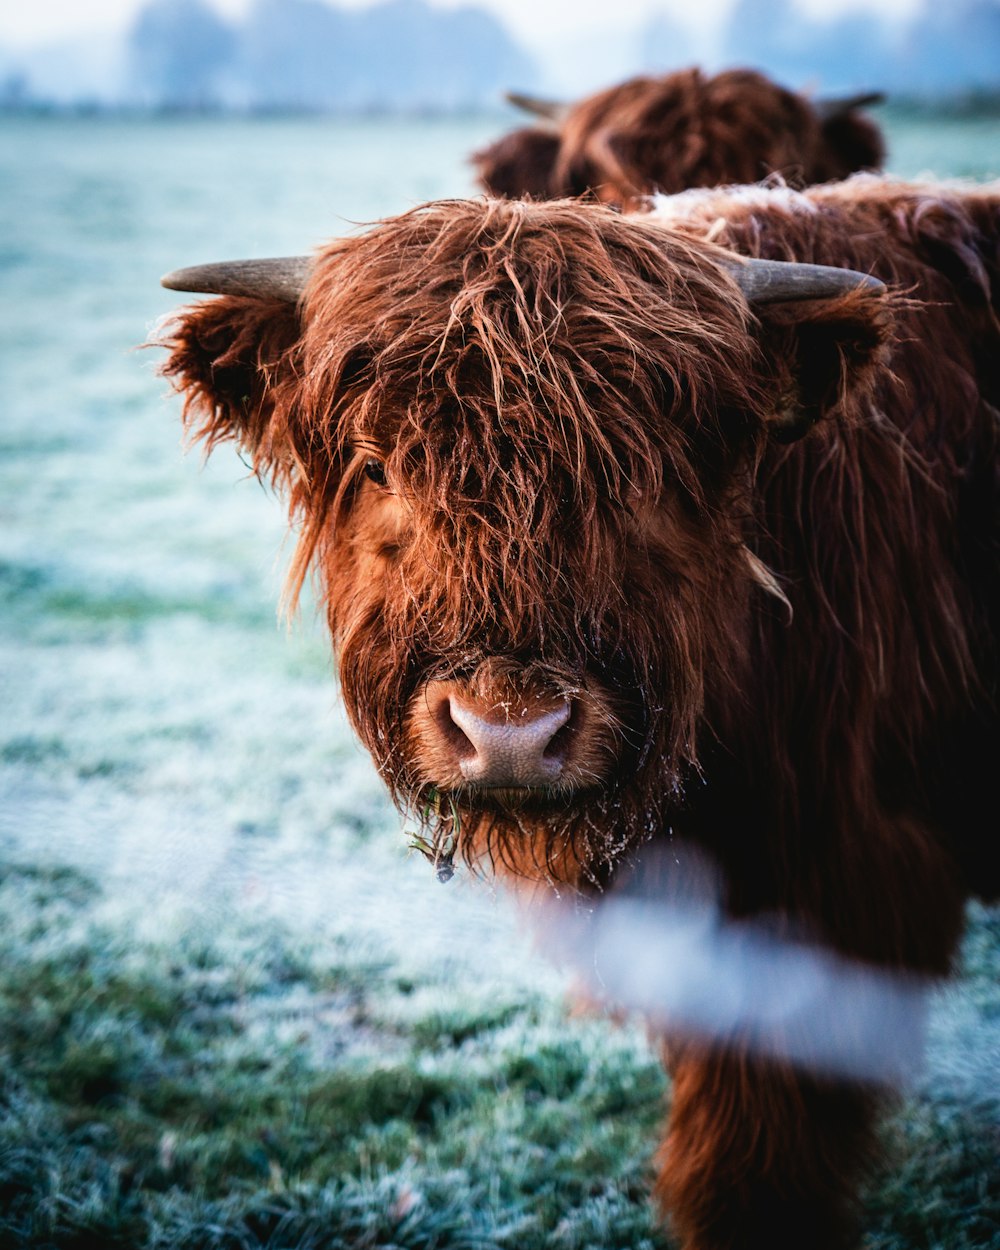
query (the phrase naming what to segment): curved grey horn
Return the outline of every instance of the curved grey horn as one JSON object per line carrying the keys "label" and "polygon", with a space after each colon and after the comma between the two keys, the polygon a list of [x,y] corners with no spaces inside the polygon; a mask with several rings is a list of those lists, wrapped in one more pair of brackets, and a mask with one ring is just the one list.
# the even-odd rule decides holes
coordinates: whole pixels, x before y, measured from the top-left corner
{"label": "curved grey horn", "polygon": [[726,267],[741,288],[749,304],[765,304],[800,300],[830,298],[860,288],[879,294],[886,292],[886,285],[871,275],[849,269],[794,262],[773,261],[751,258],[741,261],[726,262]]}
{"label": "curved grey horn", "polygon": [[561,124],[572,105],[564,102],[544,99],[513,91],[504,92],[507,101],[516,107],[534,116],[555,124]]}
{"label": "curved grey horn", "polygon": [[300,298],[310,274],[314,262],[311,256],[226,261],[188,267],[173,271],[161,278],[161,285],[172,290],[205,294],[229,294],[264,298],[271,297],[295,303]]}
{"label": "curved grey horn", "polygon": [[821,98],[813,101],[813,107],[818,116],[820,121],[824,123],[845,115],[855,110],[884,102],[886,98],[884,92],[875,91],[843,97]]}

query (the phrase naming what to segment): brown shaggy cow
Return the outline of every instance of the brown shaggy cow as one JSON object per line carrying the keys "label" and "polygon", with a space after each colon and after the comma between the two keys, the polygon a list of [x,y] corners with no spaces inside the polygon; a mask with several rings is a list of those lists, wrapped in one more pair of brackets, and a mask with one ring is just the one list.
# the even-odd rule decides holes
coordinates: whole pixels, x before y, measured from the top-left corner
{"label": "brown shaggy cow", "polygon": [[881,98],[875,93],[842,100],[812,100],[782,88],[754,70],[732,70],[708,77],[693,68],[658,77],[636,77],[566,107],[514,94],[509,99],[547,119],[547,124],[519,128],[473,154],[471,159],[484,190],[496,195],[547,199],[592,192],[603,201],[626,206],[653,192],[674,193],[689,188],[753,182],[775,172],[797,187],[842,178],[856,171],[879,169],[886,154],[879,128],[856,109]]}
{"label": "brown shaggy cow", "polygon": [[[674,897],[707,854],[721,873],[724,909],[734,921],[766,917],[770,933],[803,937],[872,968],[938,977],[949,971],[969,890],[996,891],[997,616],[1000,611],[1000,188],[953,190],[861,178],[804,192],[759,188],[685,193],[638,217],[576,202],[459,201],[430,204],[329,245],[314,258],[201,267],[170,275],[173,288],[224,293],[179,315],[166,368],[185,394],[188,424],[210,446],[234,438],[288,495],[301,528],[293,582],[314,565],[322,581],[344,698],[353,723],[399,802],[436,811],[437,855],[597,898],[624,869],[657,852],[664,897]],[[658,1158],[657,1196],[689,1249],[839,1247],[850,1239],[852,1197],[870,1142],[878,1092],[869,1083],[805,1071],[787,1057],[750,1055],[736,1035],[715,1043],[671,1037],[672,1113]]]}

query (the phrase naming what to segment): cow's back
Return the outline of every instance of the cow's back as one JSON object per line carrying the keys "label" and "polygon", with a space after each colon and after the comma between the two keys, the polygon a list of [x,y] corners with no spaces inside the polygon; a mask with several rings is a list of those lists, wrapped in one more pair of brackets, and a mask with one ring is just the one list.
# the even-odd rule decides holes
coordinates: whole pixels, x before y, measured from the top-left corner
{"label": "cow's back", "polygon": [[[681,195],[660,202],[657,211],[671,228],[694,232],[747,255],[843,266],[875,274],[893,287],[895,334],[872,391],[859,402],[848,400],[799,443],[771,447],[760,471],[759,511],[755,521],[757,551],[785,586],[795,614],[789,624],[778,611],[761,610],[752,704],[760,712],[754,723],[780,726],[796,739],[791,743],[742,742],[734,754],[760,772],[764,821],[780,816],[769,812],[766,789],[798,789],[802,803],[836,804],[838,792],[865,784],[858,746],[864,743],[877,763],[870,776],[880,804],[898,812],[917,811],[945,833],[970,888],[988,897],[1000,893],[1000,849],[995,831],[994,771],[1000,758],[997,641],[1000,617],[1000,186],[972,189],[908,186],[864,176],[802,193],[758,187]],[[783,760],[784,776],[769,771],[773,759]]]}

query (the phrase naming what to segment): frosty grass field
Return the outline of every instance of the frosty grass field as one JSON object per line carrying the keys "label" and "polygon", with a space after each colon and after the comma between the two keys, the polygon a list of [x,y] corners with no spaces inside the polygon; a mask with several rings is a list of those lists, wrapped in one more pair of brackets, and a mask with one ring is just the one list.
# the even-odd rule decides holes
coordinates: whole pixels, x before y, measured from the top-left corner
{"label": "frosty grass field", "polygon": [[[179,404],[153,374],[158,353],[132,350],[179,299],[157,287],[161,272],[206,259],[303,252],[324,238],[426,199],[472,191],[464,154],[499,129],[499,122],[3,120],[0,130],[0,264],[4,277],[0,371],[0,556],[2,721],[0,725],[0,1245],[236,1247],[663,1247],[646,1207],[648,1153],[666,1084],[639,1026],[567,1018],[562,977],[533,951],[511,903],[461,876],[443,887],[407,839],[337,705],[327,644],[308,605],[286,633],[274,613],[285,554],[283,510],[225,447],[207,467],[179,450]],[[866,1246],[883,1249],[1000,1247],[1000,911],[972,907],[962,980],[937,995],[927,1068],[884,1129],[888,1161],[867,1194]],[[888,118],[894,173],[979,177],[1000,174],[999,123]]]}

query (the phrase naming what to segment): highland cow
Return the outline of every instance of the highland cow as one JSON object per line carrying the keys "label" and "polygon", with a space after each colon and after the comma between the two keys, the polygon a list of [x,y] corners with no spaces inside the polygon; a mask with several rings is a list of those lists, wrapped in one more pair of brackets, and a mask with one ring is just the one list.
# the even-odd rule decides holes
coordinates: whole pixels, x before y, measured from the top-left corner
{"label": "highland cow", "polygon": [[[707,857],[720,877],[721,905],[735,924],[765,917],[769,934],[802,937],[866,968],[935,979],[949,972],[969,891],[996,891],[997,638],[1000,475],[1000,188],[953,190],[860,178],[822,188],[686,192],[637,217],[578,202],[458,201],[428,204],[305,258],[206,266],[171,274],[167,286],[222,295],[179,314],[166,371],[185,393],[188,426],[210,446],[232,438],[286,494],[301,528],[291,588],[314,566],[320,577],[350,719],[398,802],[429,814],[439,868],[456,859],[527,884],[595,899],[643,860],[654,865],[666,900],[687,894]],[[879,1095],[871,1081],[808,1071],[789,1056],[750,1054],[738,1034],[713,1041],[674,1034],[664,1025],[673,1099],[654,1190],[688,1249],[838,1247],[850,1242],[852,1198],[870,1144]]]}
{"label": "highland cow", "polygon": [[752,70],[732,70],[707,77],[694,67],[663,76],[634,78],[567,106],[511,92],[509,100],[542,119],[542,124],[516,129],[470,157],[484,190],[495,195],[547,199],[591,193],[603,201],[629,207],[653,192],[671,194],[688,188],[750,183],[776,173],[789,185],[804,186],[846,177],[855,171],[879,169],[886,153],[879,128],[857,110],[882,98],[876,92],[840,99],[813,100],[790,91]]}

